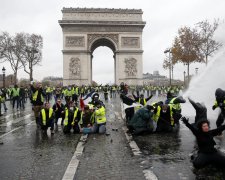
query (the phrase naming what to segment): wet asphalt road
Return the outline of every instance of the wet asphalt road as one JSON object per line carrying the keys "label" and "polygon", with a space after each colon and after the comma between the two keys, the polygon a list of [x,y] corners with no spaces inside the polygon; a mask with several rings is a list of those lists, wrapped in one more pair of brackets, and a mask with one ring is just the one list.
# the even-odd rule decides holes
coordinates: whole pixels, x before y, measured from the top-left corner
{"label": "wet asphalt road", "polygon": [[[178,132],[174,133],[160,133],[151,134],[143,136],[135,136],[133,137],[138,146],[141,150],[143,154],[143,159],[142,164],[146,169],[150,168],[156,175],[160,179],[164,180],[187,179],[200,179],[209,180],[218,179],[220,180],[225,179],[225,169],[220,170],[216,168],[212,167],[206,168],[199,170],[194,169],[190,159],[190,155],[194,152],[196,152],[196,147],[195,138],[191,131],[180,121],[180,128]],[[221,151],[225,152],[225,139],[224,134],[222,138],[215,138],[217,146]],[[195,111],[191,112],[190,111],[189,122],[194,122]],[[212,127],[215,127],[215,122],[217,117],[211,121]],[[155,100],[153,97],[153,101]]]}
{"label": "wet asphalt road", "polygon": [[2,142],[5,144],[0,145],[0,179],[55,179],[62,179],[62,178],[74,152],[80,137],[80,135],[72,134],[65,136],[62,132],[61,126],[58,127],[58,131],[52,136],[49,131],[47,136],[43,136],[41,132],[37,130],[36,125],[33,120],[34,120],[33,114],[30,107],[26,106],[25,110],[16,110],[12,111],[9,104],[8,105],[9,109],[7,113],[9,115],[3,115],[7,118],[1,117],[0,120],[1,134],[8,132],[16,128],[20,128],[15,131],[6,135],[6,136],[0,138],[0,142]]}
{"label": "wet asphalt road", "polygon": [[[30,105],[27,104],[27,107],[23,110],[18,111],[16,110],[12,111],[9,104],[7,104],[9,109],[7,113],[2,117],[0,117],[0,142],[4,142],[0,146],[0,179],[62,179],[65,171],[72,157],[80,137],[81,136],[72,134],[67,136],[63,135],[60,125],[57,132],[52,136],[49,134],[43,137],[36,127]],[[163,180],[186,179],[225,179],[225,172],[214,168],[207,168],[202,170],[196,171],[192,166],[189,155],[193,150],[195,145],[194,137],[190,131],[181,123],[180,131],[176,133],[162,134],[153,134],[142,136],[133,137],[143,154],[138,158],[142,168],[144,169],[150,169],[156,174],[158,178]],[[222,149],[225,149],[225,138],[221,139],[215,139]],[[118,98],[115,104],[114,100],[114,106],[119,106],[120,102]],[[193,122],[193,117],[190,117],[190,121]],[[16,130],[7,134],[5,133]]]}

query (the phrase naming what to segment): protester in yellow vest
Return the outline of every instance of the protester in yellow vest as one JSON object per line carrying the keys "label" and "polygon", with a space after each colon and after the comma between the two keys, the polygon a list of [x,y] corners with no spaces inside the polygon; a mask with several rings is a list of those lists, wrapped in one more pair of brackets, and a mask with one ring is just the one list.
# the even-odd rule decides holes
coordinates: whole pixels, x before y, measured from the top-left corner
{"label": "protester in yellow vest", "polygon": [[49,102],[50,101],[51,93],[51,88],[52,87],[48,86],[46,88],[46,102]]}
{"label": "protester in yellow vest", "polygon": [[70,132],[72,128],[74,129],[74,133],[78,133],[79,131],[75,125],[77,125],[76,120],[78,111],[79,111],[78,107],[76,107],[74,103],[72,102],[74,101],[71,101],[67,103],[64,110],[65,115],[64,122],[63,132],[66,134],[70,133]]}
{"label": "protester in yellow vest", "polygon": [[185,103],[187,101],[181,96],[178,97],[174,97],[169,101],[169,105],[172,107],[173,115],[173,116],[175,123],[176,124],[178,125],[179,124],[179,120],[182,116],[181,111],[182,111],[180,102],[181,103]]}
{"label": "protester in yellow vest", "polygon": [[18,110],[20,105],[19,100],[19,96],[20,90],[16,84],[13,89],[12,87],[11,96],[12,94],[13,104],[13,108],[14,110],[15,102],[17,103],[17,110]]}
{"label": "protester in yellow vest", "polygon": [[69,86],[65,89],[64,94],[66,103],[70,102],[72,99],[73,90],[72,90],[71,86]]}
{"label": "protester in yellow vest", "polygon": [[42,84],[40,83],[35,84],[35,87],[32,82],[31,86],[32,98],[33,109],[36,120],[37,127],[39,127],[39,114],[41,110],[43,107],[44,101],[44,97],[45,95],[42,88]]}
{"label": "protester in yellow vest", "polygon": [[100,102],[96,103],[96,110],[94,112],[94,118],[95,122],[92,124],[94,124],[93,127],[93,131],[94,133],[98,133],[102,134],[106,133],[106,114],[105,107],[101,104],[103,103]]}
{"label": "protester in yellow vest", "polygon": [[[140,96],[136,96],[133,94],[132,94],[136,102],[138,102],[140,105],[145,106],[146,106],[148,101],[152,98],[153,95],[151,95],[147,98],[144,98],[144,96],[142,93]],[[136,111],[141,108],[141,106],[137,106],[136,108],[135,106],[135,111]]]}
{"label": "protester in yellow vest", "polygon": [[50,103],[46,102],[44,108],[41,110],[40,115],[40,122],[41,128],[44,134],[47,134],[47,131],[50,126],[51,134],[54,134],[54,114],[53,110],[50,106]]}
{"label": "protester in yellow vest", "polygon": [[[159,132],[171,132],[173,131],[174,123],[173,115],[172,106],[165,104],[161,106],[159,107],[161,108],[157,108],[156,114],[157,120],[157,127],[156,131]],[[154,121],[156,120],[155,118]]]}

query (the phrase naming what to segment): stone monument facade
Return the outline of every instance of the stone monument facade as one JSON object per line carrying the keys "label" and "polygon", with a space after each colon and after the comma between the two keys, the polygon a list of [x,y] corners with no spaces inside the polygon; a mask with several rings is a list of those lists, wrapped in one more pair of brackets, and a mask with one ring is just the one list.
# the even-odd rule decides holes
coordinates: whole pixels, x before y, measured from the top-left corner
{"label": "stone monument facade", "polygon": [[124,82],[130,85],[141,85],[142,83],[143,66],[142,57],[143,52],[142,47],[142,34],[145,23],[142,19],[142,15],[143,13],[141,9],[111,9],[89,8],[63,8],[62,11],[63,16],[59,23],[62,29],[63,33],[63,85],[68,85],[72,84],[81,85],[87,85],[92,83],[92,63],[93,53],[96,48],[100,46],[107,46],[114,52],[114,74],[115,83],[118,84]]}

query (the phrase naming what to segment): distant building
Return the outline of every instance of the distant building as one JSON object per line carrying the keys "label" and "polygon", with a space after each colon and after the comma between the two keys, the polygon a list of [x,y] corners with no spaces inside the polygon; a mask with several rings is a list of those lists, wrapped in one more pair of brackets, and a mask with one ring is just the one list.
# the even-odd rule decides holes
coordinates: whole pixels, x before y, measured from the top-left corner
{"label": "distant building", "polygon": [[159,85],[157,86],[165,85],[169,82],[168,81],[167,77],[159,74],[159,71],[154,71],[153,74],[148,73],[144,73],[143,76],[143,83],[146,85]]}
{"label": "distant building", "polygon": [[45,77],[42,81],[42,83],[52,86],[62,86],[63,82],[63,78],[62,77],[58,77],[48,76],[50,77]]}
{"label": "distant building", "polygon": [[[10,87],[14,86],[14,75],[12,74],[5,76],[5,87]],[[3,87],[3,74],[0,74],[0,87]]]}
{"label": "distant building", "polygon": [[[161,75],[160,75],[159,71],[154,71],[153,74],[148,73],[144,73],[143,76],[143,84],[146,85],[151,85],[149,84],[153,85],[160,86],[165,86],[169,85],[169,78],[165,77],[167,76]],[[172,83],[172,85],[176,85],[183,84],[183,82],[179,80],[173,80]]]}

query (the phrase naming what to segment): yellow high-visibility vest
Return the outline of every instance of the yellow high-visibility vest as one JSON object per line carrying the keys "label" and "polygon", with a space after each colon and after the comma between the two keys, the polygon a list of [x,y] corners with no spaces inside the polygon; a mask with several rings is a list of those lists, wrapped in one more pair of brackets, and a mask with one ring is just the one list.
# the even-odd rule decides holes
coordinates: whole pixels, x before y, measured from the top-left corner
{"label": "yellow high-visibility vest", "polygon": [[95,119],[97,124],[101,124],[106,123],[105,109],[102,105],[102,107],[96,110],[95,113]]}
{"label": "yellow high-visibility vest", "polygon": [[[45,109],[42,109],[41,111],[42,117],[43,126],[44,125],[46,125],[46,116]],[[49,116],[48,114],[49,120],[51,118],[53,113],[53,109],[51,107],[49,110]]]}
{"label": "yellow high-visibility vest", "polygon": [[72,124],[73,126],[75,124],[75,120],[77,116],[78,110],[80,110],[76,107],[75,111],[74,112]]}
{"label": "yellow high-visibility vest", "polygon": [[68,121],[69,111],[67,107],[65,109],[65,115],[64,122],[64,126],[67,126],[68,125]]}
{"label": "yellow high-visibility vest", "polygon": [[51,88],[49,86],[48,88],[47,86],[46,93],[50,93],[51,92]]}
{"label": "yellow high-visibility vest", "polygon": [[[156,113],[153,114],[152,119],[153,120],[156,122],[158,122],[159,116],[160,118],[161,107],[159,106],[157,106],[157,110]],[[153,106],[154,106],[154,105],[153,104]]]}
{"label": "yellow high-visibility vest", "polygon": [[[37,89],[33,95],[32,99],[34,100],[32,101],[36,101],[37,99],[38,94],[38,90]],[[44,99],[41,93],[41,102],[44,102]]]}
{"label": "yellow high-visibility vest", "polygon": [[181,106],[180,103],[174,104],[174,100],[175,102],[176,97],[172,99],[169,103],[172,107],[173,109],[178,111],[181,110]]}
{"label": "yellow high-visibility vest", "polygon": [[17,89],[13,88],[12,91],[12,96],[14,97],[19,96],[19,93],[20,89],[18,87]]}
{"label": "yellow high-visibility vest", "polygon": [[[143,100],[144,100],[144,107],[147,103],[145,97]],[[141,98],[139,98],[139,104],[141,104],[140,101],[141,103]]]}

